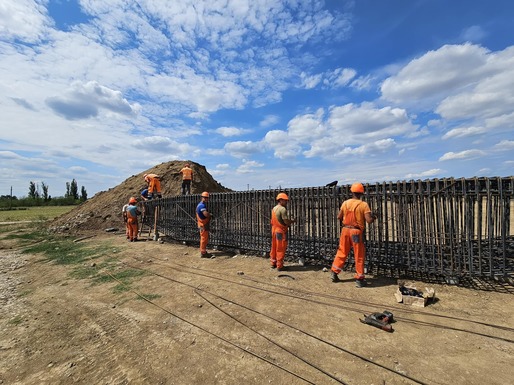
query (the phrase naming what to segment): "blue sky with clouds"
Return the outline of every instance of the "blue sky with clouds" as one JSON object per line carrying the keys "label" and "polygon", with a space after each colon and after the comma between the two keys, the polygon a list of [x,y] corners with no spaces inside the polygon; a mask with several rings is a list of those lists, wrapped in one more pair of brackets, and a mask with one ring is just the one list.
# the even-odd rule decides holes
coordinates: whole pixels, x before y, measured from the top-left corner
{"label": "blue sky with clouds", "polygon": [[200,163],[223,185],[236,190],[318,186],[337,180],[339,184],[433,178],[513,175],[514,159],[514,2],[509,0],[487,1],[477,0],[316,0],[137,0],[1,0],[0,19],[0,194],[27,195],[30,181],[48,184],[51,196],[64,195],[66,183],[74,179],[92,195],[118,185],[127,178],[162,162],[187,159]]}

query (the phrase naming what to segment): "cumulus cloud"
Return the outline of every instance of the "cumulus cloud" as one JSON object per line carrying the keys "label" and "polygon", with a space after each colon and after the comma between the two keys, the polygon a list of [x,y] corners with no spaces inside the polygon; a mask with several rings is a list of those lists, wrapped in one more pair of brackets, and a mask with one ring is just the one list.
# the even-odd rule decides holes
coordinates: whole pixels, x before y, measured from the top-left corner
{"label": "cumulus cloud", "polygon": [[269,127],[274,125],[280,121],[280,117],[276,115],[267,115],[259,124],[259,126],[264,127]]}
{"label": "cumulus cloud", "polygon": [[47,14],[47,10],[43,3],[35,0],[18,0],[14,1],[3,1],[0,7],[0,39],[13,40],[19,39],[26,42],[33,43],[40,41],[47,34],[47,28],[51,25],[51,21]]}
{"label": "cumulus cloud", "polygon": [[501,141],[495,145],[494,144],[494,149],[500,151],[509,151],[514,150],[514,141],[512,140],[503,140]]}
{"label": "cumulus cloud", "polygon": [[234,127],[220,127],[214,130],[214,131],[219,134],[225,137],[239,136],[249,132],[251,132],[251,130]]}
{"label": "cumulus cloud", "polygon": [[133,144],[134,147],[141,150],[145,150],[149,152],[162,153],[178,156],[189,154],[195,149],[187,143],[180,143],[173,140],[167,137],[155,136],[151,137],[145,137],[134,141]]}
{"label": "cumulus cloud", "polygon": [[236,173],[241,174],[247,174],[253,172],[255,168],[260,168],[264,166],[264,164],[256,161],[249,160],[243,159],[243,163],[236,169]]}
{"label": "cumulus cloud", "polygon": [[262,146],[259,142],[245,141],[236,141],[234,142],[230,142],[225,144],[224,149],[227,153],[234,157],[239,158],[245,158],[258,153],[262,152]]}
{"label": "cumulus cloud", "polygon": [[405,178],[408,179],[430,178],[435,176],[441,173],[443,169],[435,168],[433,169],[428,170],[418,173],[410,173],[405,175]]}
{"label": "cumulus cloud", "polygon": [[459,152],[448,152],[439,158],[439,161],[458,160],[466,160],[479,158],[487,154],[484,151],[476,149],[470,149],[472,150],[467,150]]}
{"label": "cumulus cloud", "polygon": [[498,71],[493,65],[489,64],[490,58],[490,53],[486,48],[468,43],[461,45],[446,45],[436,50],[428,52],[422,56],[413,60],[406,65],[396,74],[386,79],[381,86],[382,98],[388,101],[410,105],[416,103],[426,107],[426,100],[431,104],[445,98],[449,95],[456,94],[475,86],[479,80],[492,73]]}
{"label": "cumulus cloud", "polygon": [[295,140],[291,140],[286,131],[278,130],[272,130],[267,132],[265,136],[264,141],[267,147],[272,149],[276,158],[282,159],[293,158],[300,154],[302,148]]}
{"label": "cumulus cloud", "polygon": [[484,127],[477,127],[471,126],[473,127],[460,127],[452,129],[445,134],[444,134],[442,138],[444,139],[457,138],[465,137],[482,134],[487,132],[487,129]]}
{"label": "cumulus cloud", "polygon": [[50,97],[46,101],[47,105],[56,113],[70,120],[84,119],[98,116],[100,108],[101,109],[123,115],[130,115],[138,112],[138,104],[131,105],[123,96],[121,92],[110,89],[101,85],[94,81],[84,83],[77,81],[72,83],[71,87],[61,96]]}

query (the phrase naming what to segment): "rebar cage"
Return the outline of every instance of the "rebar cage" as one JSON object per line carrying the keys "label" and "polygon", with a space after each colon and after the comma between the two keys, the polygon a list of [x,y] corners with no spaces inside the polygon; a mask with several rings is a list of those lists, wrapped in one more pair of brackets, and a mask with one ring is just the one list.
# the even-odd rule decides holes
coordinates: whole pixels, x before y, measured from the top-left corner
{"label": "rebar cage", "polygon": [[[366,266],[377,274],[390,274],[395,271],[444,277],[512,278],[514,270],[514,237],[511,213],[514,191],[514,177],[459,179],[450,178],[429,180],[386,182],[365,185],[364,199],[379,219],[368,226],[365,233],[367,253]],[[210,194],[208,209],[213,215],[209,245],[228,248],[265,255],[269,252],[271,241],[271,210],[276,203],[275,198],[280,191],[289,195],[288,211],[296,221],[289,230],[289,243],[286,260],[302,259],[330,263],[337,250],[341,228],[336,216],[344,199],[351,198],[350,185],[345,186],[258,190]],[[201,199],[198,195],[168,197],[144,203],[144,224],[177,241],[199,244],[199,237],[194,210]]]}

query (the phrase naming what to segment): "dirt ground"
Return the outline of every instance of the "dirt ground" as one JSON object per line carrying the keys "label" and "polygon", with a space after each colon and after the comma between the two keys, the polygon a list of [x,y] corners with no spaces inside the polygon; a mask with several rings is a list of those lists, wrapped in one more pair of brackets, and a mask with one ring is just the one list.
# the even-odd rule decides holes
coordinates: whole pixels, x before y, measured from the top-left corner
{"label": "dirt ground", "polygon": [[[109,242],[117,269],[136,269],[146,274],[134,278],[129,290],[117,290],[119,281],[96,284],[88,277],[77,278],[70,274],[76,266],[55,264],[37,255],[21,254],[19,249],[0,243],[0,384],[364,384],[368,385],[401,384],[510,384],[514,376],[514,297],[511,288],[500,287],[481,290],[417,282],[421,291],[427,286],[435,288],[436,300],[423,309],[396,303],[397,280],[368,276],[370,285],[361,289],[355,287],[351,272],[340,273],[342,282],[332,283],[322,266],[303,266],[289,262],[284,272],[271,270],[266,259],[214,250],[215,259],[200,259],[197,247],[151,240],[129,244],[121,234],[99,233],[80,241],[86,243]],[[363,314],[391,310],[396,321],[390,333],[359,322]],[[82,267],[102,274],[102,260],[96,259]]]}

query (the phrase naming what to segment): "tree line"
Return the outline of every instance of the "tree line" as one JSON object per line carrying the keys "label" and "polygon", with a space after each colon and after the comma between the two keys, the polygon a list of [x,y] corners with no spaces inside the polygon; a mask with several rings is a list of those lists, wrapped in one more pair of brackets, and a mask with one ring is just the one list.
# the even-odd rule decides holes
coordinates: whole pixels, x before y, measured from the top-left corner
{"label": "tree line", "polygon": [[29,184],[28,196],[19,198],[11,195],[0,195],[0,208],[45,206],[59,206],[76,205],[88,200],[87,192],[84,186],[81,186],[80,195],[77,182],[74,178],[71,182],[66,182],[66,192],[64,196],[56,197],[49,196],[49,187],[45,182],[41,182],[41,184],[31,181]]}

